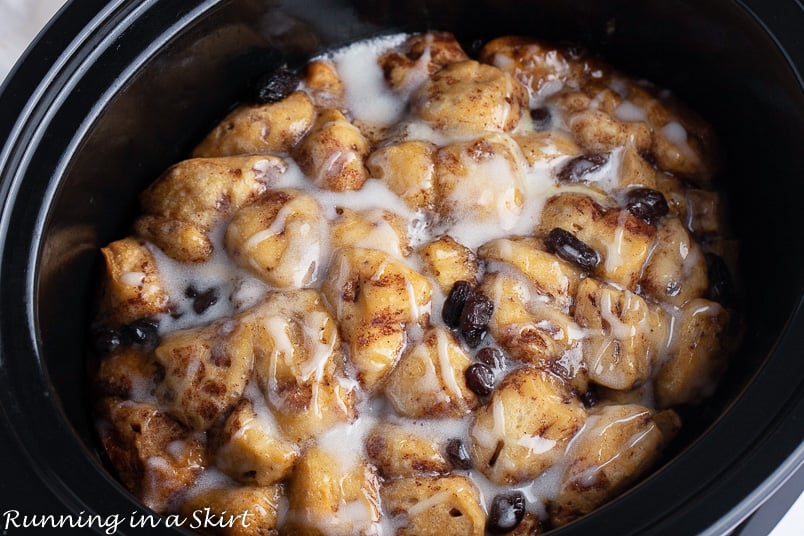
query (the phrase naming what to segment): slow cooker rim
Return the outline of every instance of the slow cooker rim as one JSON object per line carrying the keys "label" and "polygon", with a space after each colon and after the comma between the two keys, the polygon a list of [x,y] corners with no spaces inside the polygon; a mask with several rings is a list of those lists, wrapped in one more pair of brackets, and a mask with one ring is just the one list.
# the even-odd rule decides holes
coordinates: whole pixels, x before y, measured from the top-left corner
{"label": "slow cooker rim", "polygon": [[[77,2],[70,1],[43,33],[39,37],[35,45],[29,49],[24,60],[17,67],[0,94],[0,106],[6,109],[4,101],[8,100],[6,92],[30,87],[32,80],[21,80],[26,74],[18,75],[23,67],[29,66],[35,62],[49,57],[50,50],[42,43],[52,34],[57,33],[72,35],[74,30],[76,36],[81,33],[96,15],[88,16],[88,11],[85,3],[79,7]],[[35,310],[36,302],[34,294],[38,272],[34,271],[29,271],[26,277],[26,294],[28,298],[25,302],[27,318],[35,320],[28,325],[33,331],[27,334],[37,359],[35,363],[31,363],[37,370],[29,370],[27,378],[38,377],[47,387],[47,391],[43,393],[40,402],[46,402],[47,410],[58,416],[61,436],[67,438],[72,442],[79,443],[79,450],[85,455],[92,455],[72,428],[48,379],[47,371],[41,361],[42,359],[39,353],[39,336]],[[3,211],[0,220],[0,238],[2,242],[0,246],[0,255],[5,255],[6,241],[9,230],[9,216],[11,209],[9,203],[13,201],[24,174],[15,169],[12,179],[7,180],[6,166],[9,157],[14,150],[7,142],[0,156],[0,167],[3,171],[3,183],[0,187],[0,193],[3,197]],[[792,315],[785,331],[779,336],[777,345],[769,353],[768,361],[788,341],[793,340],[791,344],[795,347],[801,348],[802,337],[794,337],[796,332],[800,333],[804,332],[804,316],[800,305],[798,310]],[[12,391],[3,392],[1,399],[3,412],[13,418],[25,417],[27,414],[11,395]],[[39,473],[40,478],[52,489],[53,479],[60,481],[58,468],[49,467],[49,470],[40,468],[35,460],[31,459],[33,465]],[[799,401],[790,411],[801,415],[802,390],[800,382],[798,386],[793,392],[789,400]],[[26,102],[26,109],[41,105],[41,93],[28,92],[29,97]],[[53,489],[64,496],[73,494],[67,483],[59,482],[60,488]],[[31,252],[31,259],[36,260],[41,253],[41,243],[34,241]],[[804,453],[794,451],[786,458],[793,463],[801,463]],[[0,354],[0,374],[3,378],[3,383],[8,383],[7,372],[2,354]],[[107,474],[103,472],[101,476],[118,490],[128,494],[122,487]],[[70,58],[65,56],[66,50],[53,61],[53,65],[66,65]],[[22,437],[16,432],[16,438],[25,446],[31,445],[36,440],[32,437]],[[119,10],[136,2],[118,1],[108,4]],[[3,274],[2,284],[5,288],[9,282],[4,273],[4,266],[0,266],[0,274]],[[34,126],[28,125],[23,125],[18,129],[18,133],[24,133]],[[788,63],[798,79],[801,86],[801,78],[794,64]],[[768,478],[781,478],[778,467]],[[6,338],[5,334],[0,333],[2,348],[6,348]],[[159,3],[155,0],[142,3],[150,6]],[[599,511],[607,510],[624,496]],[[43,229],[44,222],[36,225],[39,232]],[[664,470],[673,465],[674,460],[661,469]],[[0,125],[0,131],[5,131],[5,125]],[[86,505],[78,498],[80,502],[72,504]],[[51,84],[56,78],[55,74],[51,79]],[[5,315],[0,311],[0,319]],[[217,5],[220,2],[209,2]],[[737,1],[741,5],[746,2]],[[732,409],[728,408],[724,415]],[[66,31],[68,27],[73,31]],[[97,4],[106,4],[101,1]],[[15,140],[21,139],[18,135]],[[799,303],[804,303],[804,298]],[[630,492],[625,496],[631,496]],[[573,525],[566,529],[572,529]],[[746,389],[750,388],[751,383]]]}

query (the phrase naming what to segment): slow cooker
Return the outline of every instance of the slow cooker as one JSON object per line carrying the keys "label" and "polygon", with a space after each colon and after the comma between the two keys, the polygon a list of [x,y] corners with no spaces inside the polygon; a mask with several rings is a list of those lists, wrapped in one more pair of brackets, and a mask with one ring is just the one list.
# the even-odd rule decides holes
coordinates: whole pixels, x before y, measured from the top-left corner
{"label": "slow cooker", "polygon": [[[449,1],[283,0],[84,0],[68,2],[18,64],[0,93],[0,199],[0,395],[5,474],[0,480],[0,514],[11,509],[40,514],[148,514],[103,465],[87,400],[86,352],[99,246],[123,235],[137,207],[137,194],[172,163],[181,159],[244,94],[251,80],[283,58],[293,61],[360,38],[394,32],[439,29],[453,32],[469,51],[477,43],[498,35],[519,34],[581,44],[627,72],[669,88],[713,124],[721,143],[722,166],[718,186],[727,197],[733,234],[740,244],[738,275],[745,329],[742,343],[713,398],[687,415],[683,434],[663,459],[661,468],[619,498],[554,534],[726,534],[752,513],[804,462],[804,241],[800,240],[804,170],[804,82],[804,11],[798,2],[751,0],[611,0]],[[118,534],[140,532],[124,522]],[[163,526],[146,533],[177,533]]]}

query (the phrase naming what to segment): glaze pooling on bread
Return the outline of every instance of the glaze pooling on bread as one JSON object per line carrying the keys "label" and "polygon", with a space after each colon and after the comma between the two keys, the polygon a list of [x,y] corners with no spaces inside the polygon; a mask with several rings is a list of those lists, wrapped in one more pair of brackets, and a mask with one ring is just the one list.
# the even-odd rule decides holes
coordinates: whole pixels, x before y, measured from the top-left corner
{"label": "glaze pooling on bread", "polygon": [[[600,61],[532,39],[505,36],[487,43],[475,61],[450,34],[437,32],[366,40],[312,59],[295,89],[277,102],[236,107],[197,147],[191,159],[175,164],[145,192],[133,235],[103,248],[107,268],[98,318],[105,337],[102,360],[95,376],[99,433],[123,482],[156,512],[188,514],[207,505],[215,512],[260,508],[252,530],[228,534],[480,534],[507,526],[499,505],[516,500],[515,534],[532,534],[567,523],[606,502],[646,474],[681,425],[673,407],[697,402],[711,392],[727,358],[733,311],[713,300],[707,268],[724,243],[718,196],[711,188],[715,160],[712,133],[702,120],[645,82],[631,80]],[[158,325],[159,342],[127,335],[142,318]],[[454,303],[457,284],[464,299]]]}

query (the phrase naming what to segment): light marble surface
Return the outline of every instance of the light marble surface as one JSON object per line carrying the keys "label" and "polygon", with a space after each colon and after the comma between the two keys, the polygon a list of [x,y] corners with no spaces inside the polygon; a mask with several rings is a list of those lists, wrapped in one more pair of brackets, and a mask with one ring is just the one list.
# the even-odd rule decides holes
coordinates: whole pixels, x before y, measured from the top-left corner
{"label": "light marble surface", "polygon": [[[0,80],[4,79],[22,53],[31,41],[63,4],[64,0],[0,0]],[[770,536],[795,536],[804,534],[804,493],[802,493],[794,505],[771,533]]]}
{"label": "light marble surface", "polygon": [[65,2],[62,0],[0,0],[0,80],[4,79],[24,50],[37,34]]}

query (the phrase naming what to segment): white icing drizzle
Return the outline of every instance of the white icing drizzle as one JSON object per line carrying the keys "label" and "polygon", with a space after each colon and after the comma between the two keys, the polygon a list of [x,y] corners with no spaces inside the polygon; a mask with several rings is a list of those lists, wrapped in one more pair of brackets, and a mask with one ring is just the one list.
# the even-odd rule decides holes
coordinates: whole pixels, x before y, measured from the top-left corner
{"label": "white icing drizzle", "polygon": [[403,42],[407,36],[404,33],[356,43],[332,53],[330,57],[344,83],[346,95],[346,104],[353,118],[378,126],[388,126],[397,122],[404,111],[406,102],[391,91],[385,82],[382,71],[376,60],[381,54]]}
{"label": "white icing drizzle", "polygon": [[[619,185],[623,148],[612,149],[606,164],[582,177],[585,184],[557,184],[556,173],[572,156],[563,154],[552,141],[542,149],[549,158],[529,165],[512,136],[496,133],[492,140],[506,146],[508,158],[499,152],[463,162],[467,171],[441,202],[450,209],[448,217],[426,210],[414,211],[380,179],[369,178],[359,191],[333,192],[321,188],[326,175],[360,157],[352,151],[333,152],[316,177],[306,177],[290,156],[283,155],[287,169],[277,177],[271,160],[257,161],[254,172],[272,188],[293,188],[313,197],[323,209],[321,240],[312,240],[313,228],[300,226],[302,240],[291,246],[288,261],[300,267],[293,275],[294,286],[318,288],[327,270],[334,271],[336,287],[343,288],[351,270],[343,256],[337,264],[330,234],[341,208],[354,211],[372,225],[369,232],[351,246],[384,251],[419,273],[423,272],[420,256],[402,249],[406,243],[414,249],[445,233],[472,250],[494,239],[534,234],[546,200],[559,193],[584,193],[605,206]],[[406,115],[409,97],[427,78],[431,54],[430,41],[399,89],[392,91],[385,82],[376,58],[408,38],[400,34],[354,44],[322,57],[336,68],[344,84],[346,115],[352,120],[385,130],[385,143],[418,140],[430,142],[440,148],[490,134],[446,132]],[[224,220],[209,233],[214,253],[205,263],[179,264],[150,243],[160,280],[170,299],[172,314],[159,315],[161,333],[207,324],[257,306],[272,287],[241,268],[226,254],[223,238],[228,222]],[[640,318],[636,324],[623,322],[612,301],[620,296],[607,288],[599,296],[599,312],[610,337],[603,337],[597,355],[584,358],[582,340],[601,332],[582,327],[570,318],[571,298],[561,303],[539,292],[533,282],[507,262],[490,261],[480,269],[515,277],[514,293],[535,320],[506,326],[509,330],[540,329],[568,345],[556,362],[573,375],[588,366],[602,376],[602,358],[616,338],[622,341],[650,332],[648,305],[625,288],[621,311]],[[236,438],[255,426],[272,435],[282,435],[273,413],[283,407],[276,380],[279,360],[303,382],[311,384],[313,410],[321,415],[318,396],[330,359],[339,355],[337,331],[328,315],[316,310],[299,322],[304,341],[301,349],[291,340],[291,320],[279,314],[264,314],[257,321],[274,342],[264,372],[268,384],[264,393],[253,379],[243,395],[252,402],[256,416],[246,419]],[[471,415],[461,419],[411,419],[398,416],[382,391],[360,402],[356,421],[337,424],[302,446],[315,445],[330,455],[344,476],[366,462],[365,439],[370,430],[380,422],[391,422],[443,444],[454,438],[490,449],[506,438],[506,410],[500,398],[492,398],[492,428],[473,426]],[[450,355],[450,338],[440,314],[446,296],[432,278],[432,301],[419,305],[411,282],[405,282],[410,314],[407,330],[410,354],[424,362],[416,387],[446,403],[463,396]],[[466,475],[479,490],[486,513],[495,495],[517,489],[526,495],[528,511],[546,519],[546,503],[558,495],[578,439],[605,431],[640,414],[599,427],[598,416],[591,416],[565,449],[565,456],[535,479],[507,486],[493,484],[477,470],[453,472]],[[373,518],[382,507],[367,496],[352,502],[341,501],[330,518],[320,519],[305,511],[289,511],[286,498],[280,500],[279,522],[300,521],[327,533],[391,535],[406,522],[406,516]],[[543,106],[545,99],[563,89],[571,67],[556,52],[547,52],[545,62],[555,71],[535,89],[526,79],[531,107]],[[253,234],[244,243],[245,253],[286,230],[289,217],[298,209],[292,200],[283,206],[268,227]],[[605,244],[604,272],[613,273],[623,262],[627,212],[623,210],[611,241]],[[626,81],[614,77],[609,86],[624,99],[614,111],[614,117],[624,122],[647,121],[646,110],[627,99]],[[668,304],[660,304],[668,318],[667,338],[659,346],[658,364],[674,350],[681,310]],[[213,467],[207,467],[188,492],[189,497],[204,491],[237,484]],[[695,157],[682,124],[672,121],[660,128],[661,133],[685,155]],[[556,448],[556,440],[525,433],[513,442],[536,456]],[[198,315],[185,291],[190,285],[199,291],[216,288],[218,301]],[[679,243],[685,277],[701,262],[702,249],[690,240]],[[451,492],[438,492],[408,509],[407,516],[416,515],[450,498]],[[591,485],[599,473],[622,454],[618,454],[574,477],[582,485]],[[147,289],[145,272],[131,271],[120,276],[123,284]],[[132,399],[154,401],[148,381],[132,384]],[[432,353],[422,344],[410,350],[430,326],[435,328],[436,344]],[[164,457],[152,457],[145,464],[150,473],[171,470]],[[568,133],[565,116],[551,106],[554,132]],[[349,376],[333,378],[347,391],[368,397]],[[395,214],[406,226],[403,238],[383,215]],[[191,359],[185,372],[189,382],[201,368],[201,360]],[[178,457],[187,444],[175,441],[166,447],[166,454]],[[636,446],[653,428],[648,428],[628,439],[625,450]],[[511,112],[511,104],[497,107],[495,123],[502,123]],[[692,315],[721,314],[720,305],[704,305]],[[526,112],[515,132],[524,134],[534,129]],[[643,403],[652,408],[653,389],[650,382],[643,386]],[[493,64],[509,69],[511,59],[496,54]],[[504,298],[503,276],[498,278],[493,293]],[[382,262],[370,279],[379,281],[388,265]],[[511,241],[500,243],[503,258],[511,256]],[[342,301],[332,304],[335,318],[343,318]],[[563,274],[557,261],[550,269],[554,278]],[[601,91],[590,106],[596,110],[605,96]],[[501,375],[524,364],[509,362]],[[560,284],[566,293],[571,281],[565,276]],[[490,336],[483,345],[497,346]],[[439,187],[431,182],[417,187]],[[336,396],[345,413],[346,403]],[[406,194],[416,194],[414,184]]]}
{"label": "white icing drizzle", "polygon": [[130,286],[141,287],[144,283],[146,276],[145,272],[127,272],[122,275],[120,279],[123,284]]}
{"label": "white icing drizzle", "polygon": [[462,398],[462,393],[455,378],[455,373],[449,355],[449,342],[448,335],[442,330],[436,330],[437,344],[437,352],[441,375],[443,383],[456,399]]}

